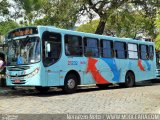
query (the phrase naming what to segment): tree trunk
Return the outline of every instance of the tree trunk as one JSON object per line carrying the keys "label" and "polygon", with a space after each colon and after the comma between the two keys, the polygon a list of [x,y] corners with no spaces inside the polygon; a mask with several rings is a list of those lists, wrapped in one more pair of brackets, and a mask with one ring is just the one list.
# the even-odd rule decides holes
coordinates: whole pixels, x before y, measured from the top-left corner
{"label": "tree trunk", "polygon": [[106,20],[103,20],[101,17],[97,28],[95,34],[99,34],[102,35],[104,31],[106,22]]}

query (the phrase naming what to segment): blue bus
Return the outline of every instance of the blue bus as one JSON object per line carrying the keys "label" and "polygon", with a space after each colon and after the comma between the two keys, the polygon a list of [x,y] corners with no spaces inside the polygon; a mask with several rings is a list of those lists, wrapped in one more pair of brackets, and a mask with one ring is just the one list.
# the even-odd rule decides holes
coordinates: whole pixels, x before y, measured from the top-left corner
{"label": "blue bus", "polygon": [[38,90],[42,92],[48,91],[49,87],[60,87],[67,93],[71,93],[76,92],[77,86],[84,85],[95,84],[99,87],[105,87],[111,84],[115,84],[116,83],[124,85],[127,87],[132,87],[137,82],[156,78],[156,61],[155,46],[153,42],[143,41],[133,39],[129,38],[121,38],[94,34],[61,29],[55,27],[49,26],[37,26],[35,27],[24,27],[15,29],[9,32],[7,36],[8,51],[7,56],[7,63],[6,78],[8,86],[34,86]]}

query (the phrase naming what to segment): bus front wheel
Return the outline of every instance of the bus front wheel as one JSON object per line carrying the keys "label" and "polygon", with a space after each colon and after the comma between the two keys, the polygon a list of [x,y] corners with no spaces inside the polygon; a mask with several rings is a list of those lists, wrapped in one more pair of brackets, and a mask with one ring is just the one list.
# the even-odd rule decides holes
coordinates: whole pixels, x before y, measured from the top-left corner
{"label": "bus front wheel", "polygon": [[70,93],[74,93],[77,89],[77,76],[73,74],[70,74],[66,76],[64,84],[63,89],[64,92],[69,94]]}
{"label": "bus front wheel", "polygon": [[133,87],[135,84],[135,77],[133,73],[131,72],[127,72],[126,76],[125,77],[125,86],[128,87]]}
{"label": "bus front wheel", "polygon": [[36,86],[35,88],[37,88],[35,89],[41,93],[43,93],[48,92],[49,88],[49,87]]}

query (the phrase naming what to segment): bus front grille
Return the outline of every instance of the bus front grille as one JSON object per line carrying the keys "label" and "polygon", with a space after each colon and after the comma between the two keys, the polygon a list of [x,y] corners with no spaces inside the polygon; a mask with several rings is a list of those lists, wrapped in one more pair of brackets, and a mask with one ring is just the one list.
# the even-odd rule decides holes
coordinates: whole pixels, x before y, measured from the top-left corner
{"label": "bus front grille", "polygon": [[18,80],[18,83],[17,80],[11,80],[12,82],[12,84],[25,84],[26,82],[26,80]]}

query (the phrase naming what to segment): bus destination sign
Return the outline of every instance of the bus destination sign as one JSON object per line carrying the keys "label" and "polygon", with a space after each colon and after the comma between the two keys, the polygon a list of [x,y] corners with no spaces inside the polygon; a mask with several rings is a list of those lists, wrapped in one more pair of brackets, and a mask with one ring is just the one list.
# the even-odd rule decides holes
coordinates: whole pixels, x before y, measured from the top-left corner
{"label": "bus destination sign", "polygon": [[8,34],[8,39],[9,39],[21,36],[30,35],[34,34],[38,34],[38,32],[37,27],[27,27],[23,28],[19,28],[12,31]]}

